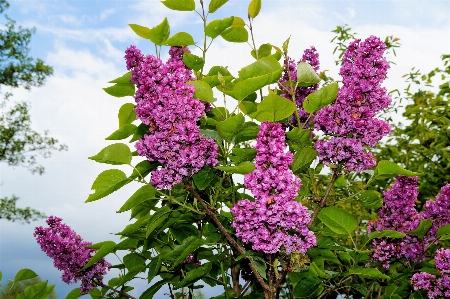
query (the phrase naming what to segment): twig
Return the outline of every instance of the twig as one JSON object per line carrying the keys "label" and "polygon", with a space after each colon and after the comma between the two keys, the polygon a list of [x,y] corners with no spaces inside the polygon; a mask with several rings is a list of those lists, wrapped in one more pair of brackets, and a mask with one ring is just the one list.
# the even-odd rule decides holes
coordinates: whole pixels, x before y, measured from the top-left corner
{"label": "twig", "polygon": [[312,216],[309,224],[308,227],[311,227],[315,219],[320,211],[325,205],[327,199],[335,182],[339,175],[335,170],[334,168],[333,170],[333,175],[331,179],[331,181],[327,189],[325,194],[319,203],[314,212]]}
{"label": "twig", "polygon": [[93,282],[97,285],[102,287],[105,288],[106,288],[115,292],[122,296],[132,299],[136,299],[136,298],[132,296],[125,292],[121,291],[119,291],[108,285],[104,284],[105,283],[98,281],[96,278]]}
{"label": "twig", "polygon": [[[190,191],[194,196],[198,200],[205,210],[206,215],[208,215],[217,226],[218,228],[225,237],[230,245],[234,247],[241,256],[247,252],[241,247],[239,245],[226,230],[214,213],[209,207],[195,190],[190,185],[185,186],[185,190]],[[249,266],[253,272],[257,280],[263,289],[267,291],[271,291],[271,289],[264,281],[264,280],[257,270],[248,257],[246,258],[249,259]]]}

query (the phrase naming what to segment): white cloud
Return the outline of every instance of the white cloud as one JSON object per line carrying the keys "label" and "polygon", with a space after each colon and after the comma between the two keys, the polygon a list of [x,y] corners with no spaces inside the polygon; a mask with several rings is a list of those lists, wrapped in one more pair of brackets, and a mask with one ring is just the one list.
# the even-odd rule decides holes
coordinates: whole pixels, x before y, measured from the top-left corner
{"label": "white cloud", "polygon": [[109,16],[115,13],[116,11],[116,9],[112,8],[108,9],[106,9],[101,11],[100,14],[100,20],[104,20]]}

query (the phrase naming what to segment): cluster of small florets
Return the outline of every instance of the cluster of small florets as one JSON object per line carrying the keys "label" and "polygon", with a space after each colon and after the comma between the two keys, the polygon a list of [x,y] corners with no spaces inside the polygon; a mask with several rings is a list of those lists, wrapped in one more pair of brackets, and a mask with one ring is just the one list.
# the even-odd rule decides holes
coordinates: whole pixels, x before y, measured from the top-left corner
{"label": "cluster of small florets", "polygon": [[441,249],[436,251],[435,260],[435,265],[438,270],[439,276],[424,272],[420,272],[413,275],[411,279],[411,282],[415,290],[423,290],[427,291],[428,297],[432,299],[437,298],[450,298],[450,249]]}
{"label": "cluster of small florets", "polygon": [[85,294],[91,289],[95,288],[94,279],[102,282],[102,276],[105,275],[111,264],[104,259],[100,260],[90,267],[81,271],[91,258],[95,249],[85,248],[93,243],[85,241],[65,224],[61,222],[61,218],[50,216],[46,221],[48,228],[39,227],[35,228],[34,234],[41,249],[48,256],[54,259],[54,266],[59,270],[63,270],[62,280],[68,284],[74,282],[82,281],[81,286],[81,293]]}
{"label": "cluster of small florets", "polygon": [[[445,185],[435,200],[428,200],[425,204],[424,212],[418,213],[415,207],[415,202],[418,196],[418,177],[411,177],[399,176],[391,188],[384,193],[384,202],[382,207],[378,212],[379,216],[378,220],[370,222],[368,226],[369,233],[374,231],[393,230],[407,234],[403,239],[382,238],[377,238],[373,240],[373,246],[374,250],[371,256],[373,261],[381,262],[386,269],[390,267],[390,262],[391,258],[405,258],[408,263],[411,261],[416,262],[422,261],[426,258],[424,253],[432,242],[437,242],[436,237],[436,233],[439,228],[450,223],[450,184]],[[431,229],[425,235],[423,241],[415,236],[408,235],[408,233],[416,229],[423,219],[429,219],[433,221]]]}
{"label": "cluster of small florets", "polygon": [[373,147],[383,137],[390,133],[390,126],[384,121],[375,118],[376,113],[388,107],[391,101],[385,89],[380,86],[386,75],[389,64],[383,56],[386,46],[379,38],[372,36],[363,41],[356,40],[349,45],[343,57],[343,64],[340,70],[343,85],[339,90],[334,105],[323,108],[317,114],[314,119],[316,129],[323,131],[326,135],[330,136],[330,140],[320,140],[316,142],[315,147],[319,154],[319,159],[327,165],[332,164],[343,164],[348,171],[356,171],[360,172],[377,164],[371,153],[365,151],[364,146]]}
{"label": "cluster of small florets", "polygon": [[[292,97],[288,91],[291,89],[289,81],[297,82],[297,64],[300,62],[306,62],[310,64],[317,73],[319,69],[319,55],[316,50],[316,48],[312,46],[310,49],[306,49],[300,61],[296,63],[293,59],[289,58],[285,59],[285,66],[283,74],[279,81],[279,89],[285,92],[280,95],[292,101]],[[300,121],[304,123],[308,118],[311,115],[303,109],[303,103],[305,98],[310,94],[317,90],[319,85],[315,83],[315,85],[307,87],[298,86],[295,89],[295,101],[297,105]],[[292,124],[298,125],[296,117],[294,116],[291,121]]]}
{"label": "cluster of small florets", "polygon": [[183,178],[194,174],[206,165],[213,166],[217,165],[218,147],[214,140],[206,138],[201,134],[197,123],[205,112],[205,104],[201,101],[194,98],[195,87],[185,83],[193,80],[192,71],[185,66],[182,60],[183,54],[188,49],[179,47],[171,47],[169,60],[165,63],[151,55],[144,56],[135,46],[130,46],[126,51],[125,57],[128,69],[132,71],[131,81],[136,85],[137,89],[135,96],[136,104],[135,112],[138,118],[145,124],[149,126],[149,133],[136,143],[136,148],[139,155],[144,156],[152,162],[159,162],[163,167],[152,171],[151,181],[154,186],[160,189],[170,189],[176,184],[181,182]]}
{"label": "cluster of small florets", "polygon": [[[382,208],[378,212],[379,218],[375,221],[371,221],[368,226],[369,233],[374,231],[393,230],[401,232],[405,234],[417,228],[420,223],[421,218],[415,207],[415,202],[418,196],[418,190],[417,188],[418,178],[414,177],[398,176],[391,188],[384,192],[384,199]],[[383,267],[389,269],[391,258],[406,258],[414,261],[418,261],[423,258],[423,244],[419,241],[417,237],[407,235],[404,239],[378,238],[374,239],[372,243],[374,250],[371,255],[372,260],[382,263]]]}
{"label": "cluster of small florets", "polygon": [[261,251],[268,254],[272,254],[284,249],[287,254],[294,252],[305,253],[309,247],[317,245],[315,235],[307,227],[310,220],[310,215],[307,209],[294,199],[298,196],[301,180],[292,173],[288,166],[293,160],[292,153],[286,150],[284,133],[280,123],[263,123],[260,127],[255,148],[257,152],[255,160],[255,170],[251,173],[244,176],[244,183],[254,196],[256,201],[241,200],[230,210],[234,215],[233,226],[236,230],[236,236],[240,237],[244,243],[252,243],[252,250]]}

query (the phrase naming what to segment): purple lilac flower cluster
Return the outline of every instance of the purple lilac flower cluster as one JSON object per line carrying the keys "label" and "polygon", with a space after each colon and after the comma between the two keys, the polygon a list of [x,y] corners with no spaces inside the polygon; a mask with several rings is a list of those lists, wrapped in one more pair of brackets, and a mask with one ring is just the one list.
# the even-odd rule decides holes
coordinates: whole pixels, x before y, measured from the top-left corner
{"label": "purple lilac flower cluster", "polygon": [[323,131],[326,135],[331,136],[330,140],[318,140],[314,146],[319,153],[319,159],[327,165],[331,163],[344,165],[348,171],[356,171],[360,172],[377,165],[373,155],[365,150],[364,146],[373,147],[383,137],[390,133],[390,126],[384,121],[375,118],[376,113],[388,107],[391,101],[385,89],[380,86],[386,75],[389,65],[383,56],[386,46],[380,39],[374,36],[370,36],[363,42],[356,40],[349,45],[343,57],[343,64],[340,70],[343,86],[340,88],[334,105],[326,107],[320,110],[315,117],[315,129]]}
{"label": "purple lilac flower cluster", "polygon": [[[421,218],[415,207],[415,202],[418,196],[418,187],[417,189],[418,178],[414,177],[398,176],[391,188],[384,192],[384,203],[382,207],[378,212],[379,218],[375,221],[371,221],[368,226],[369,233],[376,231],[391,230],[396,230],[405,234],[417,228],[420,223]],[[374,250],[371,256],[372,260],[382,263],[383,267],[387,269],[390,267],[390,262],[391,258],[406,258],[415,261],[422,259],[423,245],[417,237],[407,235],[404,239],[375,238],[372,242]]]}
{"label": "purple lilac flower cluster", "polygon": [[435,260],[435,265],[438,270],[440,277],[429,273],[424,272],[420,272],[413,275],[411,279],[411,282],[415,290],[426,290],[428,297],[432,299],[437,298],[450,298],[450,249],[440,249],[436,251]]}
{"label": "purple lilac flower cluster", "polygon": [[96,287],[93,283],[93,279],[98,279],[101,283],[102,277],[106,273],[111,264],[104,259],[100,260],[92,266],[82,271],[81,270],[88,262],[92,256],[90,255],[96,250],[85,247],[93,244],[83,240],[76,232],[70,229],[66,224],[62,223],[62,219],[51,215],[46,221],[48,228],[39,227],[35,228],[34,234],[41,249],[48,256],[54,259],[54,266],[58,269],[63,271],[62,280],[68,284],[74,282],[82,281],[81,286],[81,293],[84,294]]}
{"label": "purple lilac flower cluster", "polygon": [[194,98],[195,86],[184,84],[189,81],[196,80],[192,76],[192,71],[185,66],[182,60],[183,54],[188,49],[179,47],[171,47],[169,52],[170,57],[166,63],[151,55],[144,56],[135,46],[130,46],[126,51],[125,57],[128,69],[132,71],[131,81],[137,86],[135,98],[137,104],[135,111],[138,118],[145,124],[149,126],[149,133],[136,143],[136,148],[139,155],[145,156],[149,161],[161,163],[162,167],[152,171],[151,181],[154,186],[160,189],[170,189],[176,184],[180,183],[184,177],[194,174],[206,165],[213,167],[218,163],[218,147],[214,140],[206,138],[201,134],[197,123],[205,112],[205,103]]}
{"label": "purple lilac flower cluster", "polygon": [[425,234],[423,243],[418,237],[407,235],[402,239],[380,238],[373,239],[373,246],[374,250],[371,257],[373,261],[381,262],[384,268],[389,268],[391,258],[406,258],[408,263],[410,261],[417,262],[422,261],[425,257],[424,253],[432,242],[437,243],[436,237],[436,233],[439,227],[450,224],[450,184],[445,185],[435,200],[429,200],[425,203],[424,212],[418,213],[415,207],[415,202],[418,196],[418,177],[412,177],[398,176],[391,189],[387,190],[384,194],[384,202],[382,207],[378,212],[379,216],[378,220],[370,222],[368,226],[369,233],[374,231],[395,230],[407,234],[417,228],[423,219],[429,219],[433,221],[432,228]]}
{"label": "purple lilac flower cluster", "polygon": [[244,184],[251,191],[255,198],[255,202],[248,200],[240,200],[231,210],[234,216],[233,226],[236,230],[236,236],[240,237],[244,243],[252,243],[253,250],[271,254],[278,252],[283,248],[287,254],[294,252],[306,253],[308,248],[316,245],[316,239],[314,233],[308,229],[307,225],[310,220],[310,215],[306,207],[295,201],[301,183],[300,179],[293,174],[289,167],[293,160],[292,152],[287,151],[285,143],[285,135],[280,123],[262,123],[260,127],[255,147],[257,154],[255,159],[256,169],[251,173],[244,176]]}
{"label": "purple lilac flower cluster", "polygon": [[[285,67],[282,78],[281,76],[279,86],[280,90],[286,91],[280,95],[292,101],[291,95],[286,90],[290,91],[289,81],[297,81],[297,65],[300,62],[306,62],[310,64],[317,73],[319,69],[319,55],[317,52],[316,48],[312,46],[310,49],[306,49],[300,61],[296,63],[293,59],[289,58],[285,60]],[[307,121],[310,114],[303,109],[303,103],[305,98],[310,94],[317,90],[320,85],[316,84],[308,87],[304,87],[298,86],[295,90],[295,99],[299,115],[300,121],[303,122]],[[292,124],[297,125],[297,120],[295,116],[291,121]]]}

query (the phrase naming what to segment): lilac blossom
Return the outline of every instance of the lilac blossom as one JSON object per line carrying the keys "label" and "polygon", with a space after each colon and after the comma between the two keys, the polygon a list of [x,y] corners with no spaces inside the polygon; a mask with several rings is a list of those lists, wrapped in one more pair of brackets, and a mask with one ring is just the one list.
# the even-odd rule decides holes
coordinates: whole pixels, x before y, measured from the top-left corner
{"label": "lilac blossom", "polygon": [[151,162],[159,162],[162,166],[152,172],[151,181],[154,186],[160,189],[170,189],[176,184],[182,182],[183,178],[193,175],[206,165],[213,167],[218,163],[218,147],[214,140],[206,138],[201,134],[197,123],[205,112],[205,104],[194,97],[195,87],[185,83],[196,79],[192,75],[192,71],[184,65],[182,59],[184,51],[188,51],[187,48],[173,47],[169,50],[170,57],[166,64],[159,59],[151,55],[144,56],[135,46],[130,46],[126,51],[125,57],[128,69],[132,71],[131,81],[136,85],[137,89],[135,96],[136,104],[135,110],[137,117],[145,124],[149,126],[149,132],[135,144],[139,155],[144,156]]}
{"label": "lilac blossom", "polygon": [[428,200],[425,204],[424,210],[422,213],[422,219],[432,219],[433,223],[431,229],[427,233],[424,239],[428,242],[434,242],[436,238],[436,233],[439,228],[445,225],[450,224],[450,184],[446,184],[441,190],[440,194],[437,196],[435,200]]}
{"label": "lilac blossom", "polygon": [[260,127],[255,148],[257,152],[255,160],[255,170],[251,173],[244,176],[244,183],[254,196],[256,201],[241,200],[230,210],[234,215],[233,226],[236,230],[236,235],[245,243],[252,243],[252,250],[261,251],[268,254],[272,254],[284,249],[286,253],[297,252],[305,254],[308,248],[316,245],[316,239],[313,233],[307,226],[310,220],[310,215],[307,209],[294,199],[298,196],[301,180],[292,173],[289,167],[293,160],[292,153],[286,150],[284,131],[279,123],[263,123]]}
{"label": "lilac blossom", "polygon": [[[385,121],[375,118],[376,113],[388,107],[391,100],[385,89],[380,86],[385,78],[389,64],[383,56],[386,46],[379,38],[371,36],[363,42],[356,40],[350,44],[343,57],[343,64],[340,70],[343,85],[339,90],[334,105],[323,108],[317,114],[314,119],[316,129],[329,136],[329,140],[321,140],[316,143],[315,147],[319,154],[320,161],[326,164],[342,164],[349,171],[356,171],[360,172],[376,165],[373,156],[363,147],[373,147],[383,137],[390,133],[390,127]],[[344,139],[346,143],[352,146],[343,146]]]}
{"label": "lilac blossom", "polygon": [[[374,250],[371,255],[372,261],[377,261],[382,263],[383,267],[389,268],[391,258],[406,258],[408,262],[419,262],[425,259],[425,252],[433,241],[437,245],[436,233],[439,228],[450,223],[450,184],[445,185],[435,200],[428,200],[425,204],[423,212],[418,213],[415,207],[415,202],[418,196],[418,177],[412,177],[398,176],[392,187],[384,193],[384,199],[382,208],[378,212],[378,220],[370,222],[368,226],[369,233],[374,231],[393,230],[407,234],[404,239],[378,238],[374,239],[372,243]],[[429,231],[425,234],[423,242],[417,237],[408,235],[408,233],[416,229],[423,219],[429,219],[433,221],[432,225]],[[445,268],[450,269],[450,264]]]}
{"label": "lilac blossom", "polygon": [[424,272],[415,273],[411,278],[411,282],[415,290],[423,290],[427,291],[428,297],[432,299],[434,298],[441,297],[450,298],[450,249],[440,249],[436,251],[435,258],[435,265],[438,271],[439,276]]}
{"label": "lilac blossom", "polygon": [[[288,57],[285,61],[285,68],[282,77],[280,78],[279,87],[284,93],[280,95],[292,101],[292,98],[288,91],[290,90],[289,81],[297,81],[297,64],[300,62],[306,62],[310,64],[317,73],[320,65],[318,60],[319,56],[315,47],[312,46],[308,49],[304,50],[304,53],[301,59],[297,63],[291,58]],[[308,87],[297,86],[295,89],[295,102],[296,102],[300,120],[301,122],[305,122],[309,118],[310,114],[303,109],[303,103],[305,98],[310,94],[317,90],[320,85],[316,84]],[[295,116],[291,119],[291,123],[297,126],[297,120]]]}
{"label": "lilac blossom", "polygon": [[51,215],[46,221],[48,228],[36,227],[34,234],[41,249],[48,256],[54,259],[54,266],[59,270],[63,271],[62,279],[66,284],[81,281],[81,293],[84,294],[95,287],[94,279],[102,282],[102,276],[105,275],[111,265],[103,258],[87,269],[81,270],[88,262],[96,250],[85,247],[93,244],[84,240],[74,231],[68,226],[60,221],[63,219]]}
{"label": "lilac blossom", "polygon": [[[393,230],[401,232],[405,234],[417,228],[420,223],[421,218],[415,207],[415,202],[418,196],[417,177],[398,176],[391,188],[384,192],[384,199],[382,208],[378,212],[379,218],[375,221],[371,221],[368,226],[369,233],[374,231]],[[372,241],[373,251],[371,255],[372,261],[379,261],[387,270],[390,266],[390,262],[391,258],[404,258],[415,262],[423,260],[424,246],[417,237],[408,235],[403,239],[381,238],[377,238]]]}

